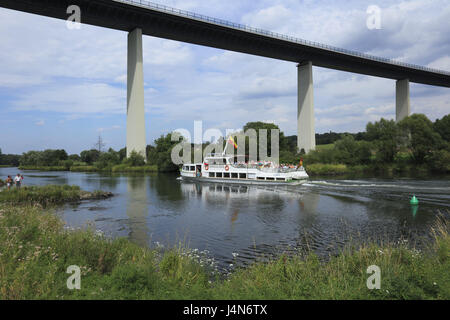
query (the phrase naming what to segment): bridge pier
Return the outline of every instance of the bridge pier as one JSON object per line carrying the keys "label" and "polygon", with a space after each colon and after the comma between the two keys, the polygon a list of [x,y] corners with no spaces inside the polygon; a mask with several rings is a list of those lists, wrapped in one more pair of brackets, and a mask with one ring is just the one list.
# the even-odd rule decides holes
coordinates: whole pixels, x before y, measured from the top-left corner
{"label": "bridge pier", "polygon": [[410,115],[410,104],[409,83],[409,79],[405,79],[401,80],[396,81],[396,122],[398,122],[402,120]]}
{"label": "bridge pier", "polygon": [[297,129],[297,145],[299,152],[303,149],[307,154],[310,150],[314,150],[316,146],[315,135],[314,103],[313,98],[313,83],[312,62],[308,61],[297,66],[298,70],[298,100]]}
{"label": "bridge pier", "polygon": [[128,33],[128,59],[127,82],[127,134],[126,138],[127,156],[128,158],[133,150],[140,154],[146,158],[146,141],[145,120],[144,97],[143,59],[142,30],[138,28]]}

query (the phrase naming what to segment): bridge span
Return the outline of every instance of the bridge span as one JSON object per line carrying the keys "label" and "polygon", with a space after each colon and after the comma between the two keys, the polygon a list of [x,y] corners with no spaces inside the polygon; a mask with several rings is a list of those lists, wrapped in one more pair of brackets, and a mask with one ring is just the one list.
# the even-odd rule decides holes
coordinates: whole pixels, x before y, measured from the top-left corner
{"label": "bridge span", "polygon": [[409,82],[445,87],[450,87],[450,72],[433,69],[312,42],[197,14],[172,8],[142,0],[0,0],[0,7],[66,20],[72,14],[67,12],[68,6],[77,5],[81,11],[81,23],[124,31],[128,33],[127,140],[127,152],[128,156],[133,150],[145,154],[145,129],[142,36],[147,35],[227,50],[297,63],[298,71],[298,148],[307,152],[315,148],[314,108],[312,67],[315,66],[396,80],[396,120],[399,121],[410,114]]}

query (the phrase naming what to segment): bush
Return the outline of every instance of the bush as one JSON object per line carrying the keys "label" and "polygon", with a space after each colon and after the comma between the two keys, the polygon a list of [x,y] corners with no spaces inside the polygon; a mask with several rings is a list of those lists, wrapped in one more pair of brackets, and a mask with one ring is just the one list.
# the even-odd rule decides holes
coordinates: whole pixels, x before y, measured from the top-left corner
{"label": "bush", "polygon": [[432,151],[431,154],[425,157],[425,161],[433,171],[442,172],[450,172],[450,152],[446,150],[439,150],[435,151]]}
{"label": "bush", "polygon": [[432,122],[423,114],[414,114],[402,120],[399,124],[404,138],[407,142],[407,146],[411,149],[414,160],[418,165],[424,163],[425,157],[430,156],[433,150],[437,150],[444,147],[444,142],[439,134],[434,131]]}
{"label": "bush", "polygon": [[129,157],[123,160],[122,163],[129,166],[144,166],[145,164],[145,158],[140,154],[135,151],[132,151]]}
{"label": "bush", "polygon": [[305,167],[306,172],[310,175],[337,175],[344,174],[352,172],[352,170],[345,165],[343,164],[324,164],[317,163],[313,164],[310,164]]}

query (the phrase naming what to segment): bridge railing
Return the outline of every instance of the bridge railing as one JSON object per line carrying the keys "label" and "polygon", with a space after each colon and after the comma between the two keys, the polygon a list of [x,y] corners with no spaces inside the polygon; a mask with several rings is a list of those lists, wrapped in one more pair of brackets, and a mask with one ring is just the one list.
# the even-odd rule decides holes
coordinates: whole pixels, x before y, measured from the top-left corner
{"label": "bridge railing", "polygon": [[450,75],[450,72],[422,66],[403,62],[391,59],[375,56],[368,54],[336,47],[302,39],[277,33],[232,22],[203,15],[188,11],[178,9],[144,0],[114,0],[112,1],[125,3],[162,12],[189,18],[209,23],[232,28],[243,31],[251,32],[255,34],[267,36],[273,38],[301,44],[316,48],[324,49],[333,52],[346,54],[379,62],[388,63],[399,66],[446,75]]}

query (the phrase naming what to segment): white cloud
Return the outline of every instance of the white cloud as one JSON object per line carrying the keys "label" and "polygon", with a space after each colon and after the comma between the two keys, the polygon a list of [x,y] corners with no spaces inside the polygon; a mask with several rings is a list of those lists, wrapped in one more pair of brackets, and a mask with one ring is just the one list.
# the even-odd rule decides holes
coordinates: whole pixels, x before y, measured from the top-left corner
{"label": "white cloud", "polygon": [[[194,120],[205,120],[205,126],[224,129],[239,127],[249,121],[267,120],[276,122],[286,134],[295,134],[297,125],[297,72],[295,64],[266,58],[208,48],[151,37],[144,37],[144,66],[146,111],[153,137],[181,126],[190,127]],[[9,99],[1,107],[9,110],[59,113],[61,123],[95,115],[126,115],[127,33],[84,25],[81,30],[67,30],[65,22],[7,10],[0,10],[0,38],[2,45],[0,52],[0,88],[8,92]],[[170,0],[161,3],[314,41],[392,58],[402,58],[406,61],[442,69],[450,70],[450,6],[447,0],[379,1],[382,12],[382,30],[370,31],[366,26],[366,10],[371,1],[348,1],[337,4],[331,1],[264,0],[256,2],[232,0],[228,1]],[[366,122],[395,116],[395,81],[314,67],[314,95],[317,131],[363,131]],[[431,118],[441,117],[450,111],[450,94],[447,89],[437,90],[433,87],[411,85],[412,112],[424,112]],[[102,128],[113,130],[116,123],[102,124]]]}
{"label": "white cloud", "polygon": [[[65,85],[55,84],[47,87],[38,89],[23,95],[19,96],[13,106],[15,110],[26,111],[42,111],[47,112],[70,113],[69,119],[75,119],[80,117],[79,114],[105,113],[110,114],[118,113],[125,114],[126,110],[126,89],[118,88],[102,83],[81,83],[83,84]],[[72,114],[77,112],[77,116]]]}

